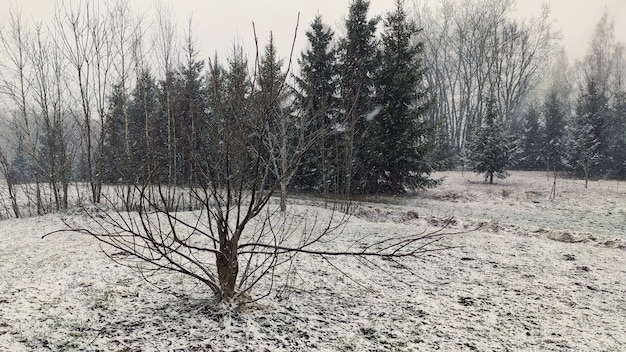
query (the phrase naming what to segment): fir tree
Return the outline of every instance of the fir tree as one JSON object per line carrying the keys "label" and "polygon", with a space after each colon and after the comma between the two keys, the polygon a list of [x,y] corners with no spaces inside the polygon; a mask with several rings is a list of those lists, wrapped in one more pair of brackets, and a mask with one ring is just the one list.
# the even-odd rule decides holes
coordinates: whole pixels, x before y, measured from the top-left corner
{"label": "fir tree", "polygon": [[178,170],[176,151],[176,145],[177,125],[175,122],[175,115],[177,114],[176,103],[178,95],[178,87],[176,83],[176,73],[173,69],[165,72],[165,78],[159,82],[158,97],[159,114],[157,116],[157,131],[156,133],[157,139],[163,142],[160,153],[156,152],[156,158],[162,160],[161,163],[156,164],[156,176],[159,182],[165,182],[177,184],[177,168]]}
{"label": "fir tree", "polygon": [[208,150],[207,139],[205,134],[207,124],[206,91],[203,72],[204,66],[204,61],[198,59],[196,50],[191,37],[186,38],[185,60],[177,72],[174,80],[173,109],[172,113],[173,121],[173,146],[176,177],[177,183],[186,182],[192,184],[197,181],[198,167],[207,166],[198,164],[203,160],[202,156]]}
{"label": "fir tree", "polygon": [[615,172],[616,176],[622,179],[626,179],[626,92],[617,93],[613,110],[613,116],[612,123],[609,129],[612,133],[610,141],[609,149],[611,152],[611,167]]}
{"label": "fir tree", "polygon": [[567,143],[568,149],[568,165],[576,171],[582,172],[585,182],[585,188],[588,188],[588,181],[594,167],[598,164],[601,159],[601,154],[599,151],[600,144],[598,140],[594,135],[593,130],[593,125],[581,119],[577,119],[568,131],[568,139]]}
{"label": "fir tree", "polygon": [[446,119],[441,119],[436,128],[435,127],[434,148],[427,156],[427,158],[433,166],[435,170],[440,171],[449,170],[462,163],[463,161],[460,155],[460,151],[457,150],[451,137],[450,138],[449,129]]}
{"label": "fir tree", "polygon": [[369,141],[364,137],[366,122],[366,117],[374,111],[373,96],[374,86],[373,77],[377,67],[376,59],[378,54],[375,34],[379,18],[368,19],[368,13],[370,4],[369,0],[354,0],[350,5],[348,17],[345,22],[346,36],[340,40],[338,54],[339,60],[338,69],[340,97],[341,101],[340,105],[341,117],[343,126],[339,130],[344,132],[341,148],[343,155],[341,169],[342,178],[339,182],[342,188],[349,192],[362,194],[366,192],[367,177],[369,173],[367,162],[371,159]]}
{"label": "fir tree", "polygon": [[294,149],[294,145],[300,144],[292,139],[297,138],[297,124],[292,114],[291,99],[289,92],[286,88],[286,73],[282,71],[283,61],[278,56],[272,34],[270,34],[270,40],[259,63],[258,87],[256,92],[255,108],[260,109],[257,116],[264,121],[265,129],[262,136],[266,149],[260,152],[268,154],[267,160],[274,161],[270,167],[280,186],[281,211],[286,211],[286,200],[288,187],[293,173],[289,169],[293,163],[289,162],[301,151]]}
{"label": "fir tree", "polygon": [[129,166],[135,182],[139,179],[146,181],[151,177],[155,167],[163,159],[159,157],[164,154],[163,146],[164,138],[157,119],[158,113],[157,87],[156,82],[149,71],[145,70],[139,76],[135,87],[131,95],[131,99],[129,103],[128,111],[130,123],[129,126],[129,132],[132,137],[130,144],[131,153]]}
{"label": "fir tree", "polygon": [[425,71],[422,62],[423,43],[416,41],[416,36],[419,32],[415,24],[408,19],[402,1],[396,1],[396,9],[386,15],[382,37],[382,48],[380,56],[380,68],[376,76],[376,90],[375,101],[377,114],[372,114],[366,119],[368,124],[365,135],[370,147],[367,162],[367,193],[388,192],[394,194],[402,193],[406,187],[412,189],[436,185],[435,181],[430,179],[429,174],[434,170],[426,158],[427,153],[432,150],[434,143],[430,140],[433,130],[425,118],[425,113],[430,105],[423,81]]}
{"label": "fir tree", "polygon": [[520,140],[520,156],[518,165],[521,169],[528,170],[538,170],[542,168],[543,154],[543,140],[542,131],[540,123],[540,111],[533,105],[531,105],[525,115]]}
{"label": "fir tree", "polygon": [[126,138],[125,133],[125,125],[124,102],[128,100],[120,84],[117,84],[112,87],[112,92],[108,99],[109,107],[104,126],[103,155],[104,159],[103,164],[107,166],[104,170],[103,181],[109,183],[119,183],[128,181],[129,173],[127,162],[128,157],[124,147]]}
{"label": "fir tree", "polygon": [[545,126],[543,135],[544,139],[543,147],[544,155],[547,171],[551,170],[556,173],[560,169],[563,164],[563,160],[565,156],[565,118],[566,116],[563,104],[559,98],[558,94],[555,90],[551,90],[548,94],[543,107],[543,113],[545,120]]}
{"label": "fir tree", "polygon": [[485,180],[489,180],[489,184],[493,184],[493,176],[500,178],[505,178],[510,175],[505,169],[514,165],[513,161],[516,153],[516,148],[513,139],[506,134],[503,124],[498,117],[495,99],[492,97],[487,100],[486,113],[482,120],[482,124],[470,141],[469,152],[469,160],[473,171],[480,174],[485,174]]}
{"label": "fir tree", "polygon": [[606,124],[609,113],[608,104],[608,99],[597,83],[594,79],[589,79],[584,90],[580,96],[576,108],[576,112],[573,123],[569,130],[568,147],[568,165],[585,178],[585,188],[587,188],[589,178],[595,173],[600,171],[605,158],[605,152],[608,146],[606,135],[607,135]]}
{"label": "fir tree", "polygon": [[205,166],[196,164],[202,162],[203,156],[206,152],[208,148],[205,132],[208,121],[206,114],[206,91],[203,72],[204,66],[204,61],[197,58],[198,54],[192,42],[191,38],[187,38],[187,46],[185,50],[186,62],[180,68],[178,74],[178,80],[179,94],[177,104],[178,111],[177,128],[179,133],[178,140],[182,142],[179,156],[183,157],[181,167],[179,170],[183,179],[190,183],[195,183],[199,176],[198,171],[200,167]]}
{"label": "fir tree", "polygon": [[[252,168],[249,161],[254,151],[241,144],[241,135],[246,133],[243,128],[252,121],[252,85],[248,68],[248,61],[241,47],[235,45],[227,61],[227,67],[223,68],[215,59],[210,66],[209,82],[207,86],[210,118],[208,126],[208,140],[213,147],[207,152],[207,158],[212,165],[221,165],[225,167],[211,167],[213,182],[218,182],[221,187],[228,187],[228,183],[235,179],[247,181]],[[250,135],[249,138],[259,139],[257,135]]]}
{"label": "fir tree", "polygon": [[[330,131],[337,124],[336,73],[336,51],[332,46],[334,32],[323,24],[321,16],[317,16],[311,25],[311,29],[306,34],[309,44],[309,48],[303,52],[299,60],[301,76],[295,79],[297,86],[296,100],[301,116],[303,128],[307,129],[307,134],[317,131]],[[305,153],[302,158],[301,164],[294,179],[294,187],[303,190],[321,191],[325,193],[336,191],[333,187],[336,183],[338,164],[338,136],[329,134],[320,139],[318,143]]]}

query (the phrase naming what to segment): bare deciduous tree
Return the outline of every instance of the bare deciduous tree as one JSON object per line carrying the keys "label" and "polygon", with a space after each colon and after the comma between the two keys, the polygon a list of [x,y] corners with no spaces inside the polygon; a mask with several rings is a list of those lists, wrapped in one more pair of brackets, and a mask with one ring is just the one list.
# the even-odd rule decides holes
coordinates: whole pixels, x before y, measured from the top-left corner
{"label": "bare deciduous tree", "polygon": [[424,28],[425,56],[428,84],[437,96],[435,108],[431,110],[435,122],[445,121],[449,134],[458,149],[462,149],[473,126],[480,126],[486,105],[483,97],[488,96],[492,86],[497,88],[499,114],[507,125],[513,125],[527,95],[541,78],[554,50],[558,34],[554,31],[547,6],[539,16],[524,22],[512,20],[510,14],[516,4],[512,0],[484,1],[466,1],[444,0],[434,6],[429,2],[416,2],[417,23]]}
{"label": "bare deciduous tree", "polygon": [[19,206],[17,200],[17,196],[14,184],[13,175],[13,171],[11,167],[5,152],[0,146],[0,170],[2,173],[6,182],[9,199],[11,203],[11,208],[15,217],[20,219],[20,211]]}
{"label": "bare deciduous tree", "polygon": [[28,168],[34,178],[35,188],[35,203],[37,214],[42,215],[45,211],[43,200],[43,192],[41,182],[41,172],[37,158],[38,140],[37,121],[30,113],[27,103],[29,96],[32,64],[29,60],[29,48],[31,36],[22,20],[21,12],[10,9],[8,33],[1,32],[0,38],[4,51],[5,59],[1,71],[2,77],[2,92],[18,109],[14,112],[16,118],[14,127],[18,130],[14,132],[21,137],[26,145],[24,150],[27,154],[29,162]]}
{"label": "bare deciduous tree", "polygon": [[[89,234],[105,244],[104,249],[111,258],[140,270],[145,277],[161,271],[177,272],[201,282],[221,301],[246,302],[252,289],[264,278],[273,279],[279,266],[292,261],[296,255],[375,257],[393,259],[414,257],[434,249],[433,244],[446,234],[443,229],[403,236],[370,237],[326,251],[320,245],[337,239],[348,215],[335,211],[338,207],[321,210],[319,214],[311,214],[298,210],[281,212],[281,201],[275,201],[274,194],[279,191],[284,180],[290,178],[298,166],[303,153],[332,130],[321,129],[305,138],[287,139],[295,152],[285,159],[285,154],[276,150],[281,145],[276,133],[284,132],[281,119],[267,113],[253,93],[256,84],[266,84],[257,75],[262,73],[259,66],[251,78],[247,72],[247,61],[236,48],[226,70],[216,60],[209,65],[209,88],[210,112],[207,119],[197,121],[207,133],[185,142],[191,157],[192,182],[176,185],[159,183],[152,179],[134,185],[138,198],[133,211],[103,211],[91,208],[84,209],[93,222],[92,228],[82,228],[69,223],[69,230]],[[120,209],[120,199],[104,196],[111,209]],[[168,165],[157,165],[151,172],[156,175],[159,169]],[[284,83],[277,94],[288,88]]]}

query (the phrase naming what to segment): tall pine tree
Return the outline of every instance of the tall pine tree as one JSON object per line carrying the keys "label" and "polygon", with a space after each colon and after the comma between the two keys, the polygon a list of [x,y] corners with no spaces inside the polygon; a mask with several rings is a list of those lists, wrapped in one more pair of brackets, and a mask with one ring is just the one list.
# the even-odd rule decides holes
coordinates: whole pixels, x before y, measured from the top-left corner
{"label": "tall pine tree", "polygon": [[564,105],[559,96],[556,90],[552,89],[548,94],[543,107],[543,113],[545,120],[545,124],[543,136],[544,140],[543,146],[544,156],[547,171],[551,170],[555,173],[561,169],[565,155],[565,121],[566,115]]}
{"label": "tall pine tree", "polygon": [[376,75],[375,86],[375,97],[376,111],[366,118],[366,141],[363,146],[370,147],[363,165],[367,165],[367,180],[366,189],[367,193],[378,193],[383,192],[393,194],[401,193],[407,188],[418,188],[435,185],[435,181],[429,178],[433,168],[426,158],[426,154],[433,149],[433,128],[429,126],[425,114],[430,105],[428,94],[424,84],[425,69],[422,62],[423,43],[415,40],[419,31],[415,24],[408,19],[401,0],[397,0],[395,10],[386,15],[382,37],[382,48],[380,56],[380,67]]}
{"label": "tall pine tree", "polygon": [[111,94],[108,99],[108,111],[104,125],[103,152],[103,164],[107,166],[103,170],[103,181],[107,183],[124,183],[129,182],[128,156],[125,146],[126,137],[125,130],[125,118],[124,105],[128,98],[123,96],[125,94],[120,83],[112,86]]}
{"label": "tall pine tree", "polygon": [[[130,123],[129,130],[131,136],[133,136],[130,142],[131,155],[130,160],[130,167],[135,178],[138,178],[145,182],[150,177],[154,177],[153,171],[158,162],[163,161],[159,156],[165,152],[161,149],[163,145],[159,139],[165,135],[158,136],[159,128],[157,119],[158,113],[157,87],[156,82],[149,71],[145,70],[139,76],[135,87],[131,95],[128,111]],[[137,179],[132,180],[136,183]],[[153,182],[157,180],[150,180]]]}
{"label": "tall pine tree", "polygon": [[585,89],[582,91],[577,103],[576,110],[573,123],[570,127],[568,141],[568,163],[570,167],[585,179],[585,188],[587,188],[589,178],[593,175],[601,172],[607,149],[607,133],[606,124],[609,114],[608,99],[603,91],[594,79],[591,78],[587,80]]}
{"label": "tall pine tree", "polygon": [[543,155],[542,151],[544,146],[543,141],[540,120],[540,112],[535,105],[530,105],[525,115],[520,140],[520,156],[518,165],[521,169],[528,170],[539,170],[543,168]]}
{"label": "tall pine tree", "polygon": [[367,178],[369,174],[368,169],[369,152],[372,148],[368,145],[369,141],[365,137],[366,117],[374,111],[373,97],[374,89],[374,83],[373,79],[377,66],[376,59],[378,55],[376,36],[376,29],[379,18],[368,19],[368,12],[371,3],[367,0],[355,0],[350,4],[348,17],[345,22],[346,36],[339,41],[339,48],[338,55],[339,59],[338,70],[340,97],[340,110],[343,127],[339,129],[344,135],[341,148],[343,155],[341,177],[340,182],[342,189],[348,192],[362,194],[366,192]]}
{"label": "tall pine tree", "polygon": [[256,93],[257,97],[254,107],[259,110],[257,116],[262,119],[259,123],[265,124],[263,137],[267,150],[261,152],[269,154],[267,160],[271,160],[270,167],[279,184],[281,205],[281,211],[286,211],[286,201],[288,186],[295,170],[290,170],[293,164],[291,160],[298,157],[299,150],[296,151],[297,125],[292,113],[291,98],[286,85],[286,73],[282,71],[283,61],[278,56],[272,33],[270,39],[260,60],[258,68],[258,85]]}
{"label": "tall pine tree", "polygon": [[608,150],[611,152],[607,156],[610,161],[610,167],[613,171],[615,176],[621,179],[626,179],[626,92],[619,92],[614,100],[614,105],[612,111],[612,117],[609,129],[610,133],[609,144]]}
{"label": "tall pine tree", "polygon": [[308,49],[304,51],[298,61],[300,66],[300,76],[296,78],[296,100],[303,127],[308,135],[322,131],[325,135],[320,137],[313,147],[304,154],[293,184],[294,187],[300,190],[315,191],[325,193],[336,192],[336,183],[339,164],[338,159],[338,135],[329,133],[338,123],[337,118],[336,51],[332,44],[334,32],[323,24],[321,16],[317,16],[306,33],[309,44]]}

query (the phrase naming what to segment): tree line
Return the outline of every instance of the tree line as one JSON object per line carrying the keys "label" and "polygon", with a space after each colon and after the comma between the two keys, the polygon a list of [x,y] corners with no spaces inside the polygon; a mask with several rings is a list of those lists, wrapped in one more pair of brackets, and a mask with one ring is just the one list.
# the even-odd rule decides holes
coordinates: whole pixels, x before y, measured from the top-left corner
{"label": "tree line", "polygon": [[626,90],[623,84],[626,65],[624,58],[624,45],[615,38],[614,23],[605,12],[596,27],[587,54],[582,60],[570,65],[565,54],[561,52],[556,55],[551,73],[543,86],[541,91],[530,99],[522,118],[521,128],[516,131],[520,141],[520,168],[530,170],[567,171],[585,179],[585,188],[590,178],[626,178],[626,111],[625,106]]}
{"label": "tree line", "polygon": [[[506,176],[505,169],[515,167],[528,170],[569,171],[586,178],[602,176],[625,177],[625,127],[622,44],[615,40],[612,22],[606,14],[598,24],[588,56],[571,68],[558,49],[559,36],[553,27],[547,7],[539,16],[523,21],[513,20],[514,1],[449,1],[416,3],[414,16],[406,10],[402,0],[383,17],[369,15],[369,0],[351,1],[341,37],[318,16],[306,31],[308,46],[302,53],[281,57],[271,35],[252,61],[237,43],[225,57],[200,58],[191,22],[181,42],[167,10],[160,7],[151,26],[132,12],[127,2],[57,3],[54,17],[47,22],[25,23],[19,10],[11,9],[1,32],[2,60],[0,71],[3,101],[11,108],[3,110],[4,131],[0,159],[15,217],[19,215],[15,194],[17,184],[26,184],[27,198],[39,214],[68,207],[72,182],[89,184],[89,201],[99,203],[103,185],[134,185],[143,184],[196,185],[207,179],[208,164],[226,157],[215,154],[225,142],[225,124],[239,125],[240,134],[250,125],[266,123],[247,137],[258,138],[258,148],[246,151],[263,157],[267,182],[280,180],[278,190],[284,200],[289,190],[344,196],[375,194],[398,194],[411,189],[434,186],[439,182],[430,176],[435,169],[465,167],[492,176]],[[241,167],[253,174],[254,167],[241,161]],[[299,70],[292,70],[293,55]]]}
{"label": "tree line", "polygon": [[625,62],[623,45],[615,37],[614,24],[606,12],[600,20],[595,30],[586,56],[571,65],[560,47],[560,34],[555,30],[548,6],[537,16],[524,20],[514,19],[515,2],[510,0],[484,1],[451,1],[418,2],[416,18],[419,25],[424,29],[422,39],[425,43],[426,79],[436,98],[436,106],[427,113],[437,127],[434,157],[438,160],[447,160],[449,167],[464,167],[492,176],[506,177],[505,169],[546,170],[555,175],[559,172],[565,172],[587,180],[592,177],[626,178],[626,115],[623,108]]}
{"label": "tree line", "polygon": [[16,108],[4,113],[10,132],[7,137],[14,150],[1,149],[4,172],[9,184],[27,183],[35,185],[29,192],[40,213],[68,207],[69,183],[76,181],[88,182],[91,202],[100,202],[103,184],[134,184],[147,183],[181,185],[199,184],[205,176],[207,158],[200,160],[199,156],[211,155],[224,140],[219,126],[226,123],[254,125],[272,117],[257,153],[264,153],[270,178],[282,177],[281,195],[291,189],[341,195],[359,195],[377,193],[399,193],[408,188],[426,187],[437,183],[428,176],[434,170],[426,156],[432,146],[425,114],[432,101],[423,82],[426,69],[422,61],[423,44],[416,38],[420,32],[400,1],[383,17],[370,17],[368,0],[351,2],[345,24],[345,36],[340,37],[317,16],[306,32],[308,47],[297,59],[300,71],[294,73],[278,53],[272,35],[264,47],[256,48],[257,58],[251,63],[241,47],[235,44],[225,60],[217,55],[207,61],[199,57],[191,22],[179,53],[175,29],[165,9],[158,10],[155,34],[150,38],[141,19],[134,17],[126,2],[81,3],[74,6],[59,2],[53,21],[29,26],[23,23],[21,12],[12,9],[1,35],[7,61],[2,66],[2,80],[8,101]]}

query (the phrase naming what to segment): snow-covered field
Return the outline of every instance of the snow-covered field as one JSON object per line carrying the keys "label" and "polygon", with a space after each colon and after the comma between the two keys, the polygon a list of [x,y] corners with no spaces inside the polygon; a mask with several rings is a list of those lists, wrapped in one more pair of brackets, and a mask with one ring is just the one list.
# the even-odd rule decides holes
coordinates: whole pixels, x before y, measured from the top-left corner
{"label": "snow-covered field", "polygon": [[[544,173],[517,173],[493,186],[483,184],[481,176],[451,172],[434,175],[446,179],[441,187],[414,195],[358,204],[338,241],[348,241],[365,236],[392,236],[435,229],[446,216],[457,218],[451,232],[483,225],[479,231],[447,237],[444,244],[459,248],[430,253],[399,263],[378,259],[368,263],[351,258],[325,259],[302,256],[290,286],[237,312],[211,304],[198,285],[175,275],[159,276],[159,288],[148,284],[131,270],[108,261],[93,238],[75,234],[41,235],[64,227],[59,215],[0,221],[0,351],[460,351],[626,351],[626,182],[595,181],[585,190],[582,181],[559,180],[556,201],[549,200],[551,185]],[[262,282],[258,288],[261,292],[268,283]],[[78,213],[69,216],[82,221]]]}

